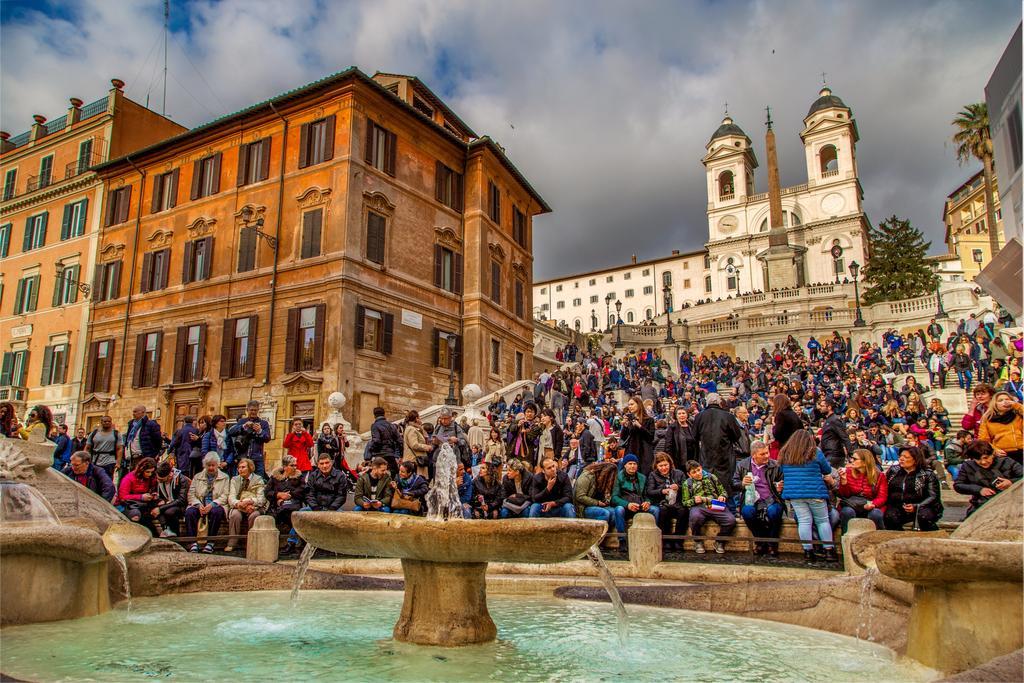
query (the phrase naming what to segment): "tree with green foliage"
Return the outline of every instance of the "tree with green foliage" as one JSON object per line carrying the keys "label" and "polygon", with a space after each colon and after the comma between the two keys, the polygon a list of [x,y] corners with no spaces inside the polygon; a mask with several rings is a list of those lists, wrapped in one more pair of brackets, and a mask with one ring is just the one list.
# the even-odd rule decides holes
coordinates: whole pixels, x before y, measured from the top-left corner
{"label": "tree with green foliage", "polygon": [[952,122],[957,131],[952,138],[955,145],[958,160],[961,165],[972,160],[982,161],[983,171],[986,218],[986,228],[988,232],[991,254],[993,258],[999,250],[998,228],[996,220],[993,196],[993,145],[990,134],[987,107],[985,101],[966,105]]}
{"label": "tree with green foliage", "polygon": [[935,290],[939,279],[924,259],[931,243],[924,240],[923,234],[906,220],[893,216],[879,223],[877,227],[868,227],[868,235],[871,253],[863,272],[866,285],[862,297],[865,304],[914,298],[929,294]]}

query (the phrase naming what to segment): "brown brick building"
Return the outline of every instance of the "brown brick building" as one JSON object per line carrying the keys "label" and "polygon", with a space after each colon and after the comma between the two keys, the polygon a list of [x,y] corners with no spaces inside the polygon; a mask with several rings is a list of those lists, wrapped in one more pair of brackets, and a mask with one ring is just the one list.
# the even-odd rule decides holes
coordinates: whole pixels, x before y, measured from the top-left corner
{"label": "brown brick building", "polygon": [[491,139],[478,136],[416,78],[385,74],[369,77],[354,67],[100,166],[108,188],[82,409],[91,417],[110,411],[122,425],[134,404],[146,403],[169,432],[176,415],[224,412],[233,417],[250,398],[259,398],[278,438],[293,415],[317,422],[326,412],[326,396],[340,389],[350,398],[344,411],[357,429],[368,429],[373,407],[383,405],[391,414],[444,401],[449,384],[447,335],[455,335],[456,387],[475,382],[487,392],[529,374],[532,368],[531,243],[532,216],[551,210]]}
{"label": "brown brick building", "polygon": [[92,169],[97,164],[184,131],[182,127],[123,96],[123,82],[116,79],[105,97],[86,105],[75,97],[65,115],[49,121],[39,114],[28,132],[12,137],[5,132],[0,135],[0,179],[4,180],[0,212],[0,401],[11,401],[22,418],[31,404],[49,404],[59,422],[76,423],[83,368],[87,350],[84,341],[89,318],[89,285],[100,234],[100,210],[103,200],[103,182]]}

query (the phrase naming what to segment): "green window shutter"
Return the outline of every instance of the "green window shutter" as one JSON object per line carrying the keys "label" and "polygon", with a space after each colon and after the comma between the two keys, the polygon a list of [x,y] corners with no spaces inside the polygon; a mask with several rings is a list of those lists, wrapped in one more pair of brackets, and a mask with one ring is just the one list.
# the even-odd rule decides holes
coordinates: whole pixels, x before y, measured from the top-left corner
{"label": "green window shutter", "polygon": [[43,386],[51,385],[50,378],[52,368],[53,354],[54,347],[51,345],[45,346],[40,383]]}
{"label": "green window shutter", "polygon": [[42,214],[40,218],[41,222],[41,226],[37,231],[36,247],[43,247],[46,243],[46,235],[49,213],[47,212]]}
{"label": "green window shutter", "polygon": [[4,258],[8,256],[12,229],[12,224],[6,224],[0,227],[0,258]]}
{"label": "green window shutter", "polygon": [[26,220],[23,238],[23,246],[22,251],[26,252],[32,249],[35,217],[30,216]]}
{"label": "green window shutter", "polygon": [[23,278],[18,281],[15,297],[14,313],[19,314],[23,313],[24,303],[24,292],[26,285],[27,279]]}
{"label": "green window shutter", "polygon": [[70,269],[65,267],[59,273],[55,278],[54,289],[52,299],[52,306],[56,308],[62,304],[62,295],[65,285],[65,279],[70,275]]}
{"label": "green window shutter", "polygon": [[77,225],[73,226],[73,236],[81,236],[85,234],[86,230],[88,210],[89,200],[88,198],[83,198],[79,203],[81,207],[79,213]]}
{"label": "green window shutter", "polygon": [[40,276],[36,275],[29,279],[29,283],[30,293],[29,292],[27,311],[36,311],[38,304],[38,299]]}
{"label": "green window shutter", "polygon": [[68,240],[71,235],[71,222],[74,208],[74,204],[66,204],[64,207],[61,228],[60,240]]}
{"label": "green window shutter", "polygon": [[11,352],[3,352],[2,365],[0,365],[0,386],[10,386],[14,359],[14,354]]}
{"label": "green window shutter", "polygon": [[76,284],[68,285],[70,291],[68,293],[67,299],[68,299],[67,303],[76,303],[78,296],[78,287],[77,285],[80,281],[79,275],[80,277],[81,265],[74,265],[69,270],[69,279]]}

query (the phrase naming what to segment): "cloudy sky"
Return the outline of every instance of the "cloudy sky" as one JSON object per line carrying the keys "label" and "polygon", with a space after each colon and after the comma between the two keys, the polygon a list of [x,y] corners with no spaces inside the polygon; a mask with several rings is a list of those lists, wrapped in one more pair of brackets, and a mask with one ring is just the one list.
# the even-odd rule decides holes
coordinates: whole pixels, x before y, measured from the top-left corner
{"label": "cloudy sky", "polygon": [[[642,260],[702,246],[706,236],[706,189],[701,160],[706,142],[720,122],[725,101],[733,118],[754,140],[762,165],[764,105],[771,104],[779,138],[782,182],[788,186],[806,181],[799,130],[826,72],[829,85],[853,110],[861,136],[857,152],[868,215],[874,223],[894,213],[911,219],[933,242],[932,253],[943,250],[941,217],[943,198],[976,169],[956,165],[949,122],[963,104],[983,100],[983,88],[1022,14],[1019,0],[921,2],[889,1],[534,2],[383,0],[353,3],[324,0],[172,0],[166,113],[190,127],[355,64],[369,75],[378,70],[418,75],[478,132],[496,138],[555,211],[535,221],[536,280],[622,263],[635,253]],[[14,135],[28,129],[33,113],[59,117],[71,95],[90,101],[102,96],[115,76],[127,81],[126,94],[160,112],[162,101],[162,0],[4,0],[0,5],[0,125]],[[756,181],[760,192],[767,187],[763,164]]]}

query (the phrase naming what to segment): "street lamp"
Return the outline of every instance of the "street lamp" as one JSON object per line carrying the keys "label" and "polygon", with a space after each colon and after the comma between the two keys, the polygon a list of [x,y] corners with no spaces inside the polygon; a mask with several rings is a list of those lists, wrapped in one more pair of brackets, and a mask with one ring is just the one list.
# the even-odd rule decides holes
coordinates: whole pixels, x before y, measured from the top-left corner
{"label": "street lamp", "polygon": [[615,303],[616,315],[616,340],[614,346],[616,348],[622,348],[623,344],[621,340],[621,323],[622,323],[620,314],[622,305],[621,301],[617,300]]}
{"label": "street lamp", "polygon": [[445,336],[448,349],[448,357],[450,374],[448,395],[445,401],[445,405],[453,406],[457,404],[454,392],[454,352],[458,338],[453,334],[449,334]]}
{"label": "street lamp", "polygon": [[667,329],[666,344],[673,344],[675,340],[673,337],[671,315],[671,284],[665,281],[663,289],[665,311],[666,315]]}
{"label": "street lamp", "polygon": [[853,279],[855,291],[856,317],[854,323],[854,327],[862,327],[866,325],[866,323],[862,316],[859,295],[859,286],[858,277],[861,266],[854,260],[849,265],[849,271]]}
{"label": "street lamp", "polygon": [[[614,297],[612,293],[608,293],[605,298],[606,308],[606,319],[610,320],[610,305]],[[611,331],[611,324],[610,321],[607,330],[610,334]]]}

